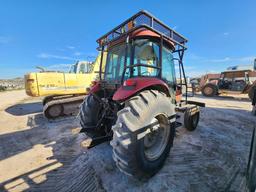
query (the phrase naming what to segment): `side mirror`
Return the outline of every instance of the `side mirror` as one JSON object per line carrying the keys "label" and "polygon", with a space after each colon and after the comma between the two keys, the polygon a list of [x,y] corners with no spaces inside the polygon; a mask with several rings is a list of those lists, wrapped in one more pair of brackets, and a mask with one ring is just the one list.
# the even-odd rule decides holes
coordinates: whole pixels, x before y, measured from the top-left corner
{"label": "side mirror", "polygon": [[176,84],[176,93],[179,92],[177,93],[182,94],[182,86],[178,84]]}

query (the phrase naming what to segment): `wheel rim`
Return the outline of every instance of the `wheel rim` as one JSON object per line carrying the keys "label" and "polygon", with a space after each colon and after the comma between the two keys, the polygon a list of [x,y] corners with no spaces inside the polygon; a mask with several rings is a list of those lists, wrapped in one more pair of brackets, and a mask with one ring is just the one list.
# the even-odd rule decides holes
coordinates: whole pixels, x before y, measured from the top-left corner
{"label": "wheel rim", "polygon": [[49,115],[52,117],[57,117],[61,115],[62,111],[62,106],[60,105],[55,105],[51,107],[50,107],[48,111]]}
{"label": "wheel rim", "polygon": [[211,95],[213,93],[213,89],[209,87],[205,87],[204,91],[206,95]]}
{"label": "wheel rim", "polygon": [[152,119],[151,123],[157,123],[157,124],[151,127],[151,131],[144,137],[144,152],[145,156],[149,161],[153,161],[159,158],[163,153],[168,143],[170,132],[170,128],[167,117],[165,115],[161,114]]}

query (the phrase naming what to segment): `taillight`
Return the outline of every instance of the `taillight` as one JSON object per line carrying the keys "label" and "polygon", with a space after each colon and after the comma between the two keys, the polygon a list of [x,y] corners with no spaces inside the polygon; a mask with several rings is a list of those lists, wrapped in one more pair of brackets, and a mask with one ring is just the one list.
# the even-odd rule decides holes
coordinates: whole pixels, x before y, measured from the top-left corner
{"label": "taillight", "polygon": [[129,80],[125,80],[123,84],[123,86],[135,86],[136,85],[136,81],[132,79],[127,79]]}
{"label": "taillight", "polygon": [[176,89],[176,93],[175,98],[177,103],[181,102],[182,98],[182,90],[181,86],[177,86]]}
{"label": "taillight", "polygon": [[180,90],[176,90],[176,96],[179,95],[183,94],[182,93],[182,91]]}
{"label": "taillight", "polygon": [[97,81],[92,81],[91,84],[91,86],[95,86],[97,83]]}
{"label": "taillight", "polygon": [[179,95],[183,94],[182,93],[182,90],[180,86],[177,86],[176,89],[176,96]]}

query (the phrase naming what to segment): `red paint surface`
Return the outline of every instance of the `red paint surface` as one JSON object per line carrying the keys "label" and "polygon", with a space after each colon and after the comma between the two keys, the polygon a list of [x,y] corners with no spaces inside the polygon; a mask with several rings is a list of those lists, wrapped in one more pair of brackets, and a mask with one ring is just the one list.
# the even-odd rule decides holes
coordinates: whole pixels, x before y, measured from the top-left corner
{"label": "red paint surface", "polygon": [[[144,28],[140,28],[130,33],[129,36],[132,40],[132,38],[141,37],[152,37],[159,38],[160,40],[160,35],[159,35],[156,33],[148,29]],[[126,38],[127,37],[123,36],[114,41],[109,44],[109,48],[110,47],[117,45],[117,44],[125,42]],[[165,38],[162,39],[166,42],[174,49],[175,44],[171,41]]]}
{"label": "red paint surface", "polygon": [[159,37],[161,36],[156,33],[150,30],[143,28],[139,28],[141,29],[138,29],[132,32],[130,36],[131,38],[136,37],[145,36],[156,37],[161,38]]}
{"label": "red paint surface", "polygon": [[[139,28],[141,29],[135,30],[135,31],[131,33],[130,37],[132,38],[139,37],[153,37],[160,38],[160,35],[150,30],[143,28]],[[165,38],[162,39],[169,44],[172,48],[173,49],[175,48],[175,44],[167,39]]]}
{"label": "red paint surface", "polygon": [[153,86],[159,86],[163,87],[164,90],[168,91],[169,89],[166,83],[159,79],[150,77],[151,78],[143,77],[139,77],[135,78],[132,78],[132,80],[136,82],[135,86],[130,86],[128,90],[128,87],[124,87],[123,85],[116,91],[113,97],[113,100],[117,101],[124,100],[136,94],[142,90],[148,87]]}
{"label": "red paint surface", "polygon": [[100,86],[99,82],[95,82],[95,84],[91,87],[90,92],[91,93],[95,93],[99,91],[100,90]]}

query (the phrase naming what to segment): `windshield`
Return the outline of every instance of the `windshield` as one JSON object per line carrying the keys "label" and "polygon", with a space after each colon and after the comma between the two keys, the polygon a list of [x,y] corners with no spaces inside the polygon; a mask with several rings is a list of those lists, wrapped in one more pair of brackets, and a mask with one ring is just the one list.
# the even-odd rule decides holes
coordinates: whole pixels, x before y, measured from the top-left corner
{"label": "windshield", "polygon": [[[127,49],[127,56],[126,60],[127,66],[138,65],[131,68],[127,68],[125,72],[125,79],[130,77],[143,76],[147,77],[148,76],[157,76],[159,70],[151,67],[159,67],[159,45],[147,39],[138,39],[134,41],[133,45],[132,47],[130,43]],[[105,75],[105,80],[121,80],[123,72],[125,68],[125,50],[126,46],[123,42],[123,44],[119,44],[115,46],[108,50],[107,62],[106,66]],[[130,56],[133,50],[134,59],[130,61]],[[140,64],[145,65],[149,66],[141,66]]]}
{"label": "windshield", "polygon": [[157,76],[158,69],[154,68],[151,67],[157,67],[159,64],[159,48],[158,44],[150,41],[151,40],[145,39],[139,39],[135,41],[134,46],[134,57],[133,64],[139,64],[150,65],[148,66],[142,66],[134,67],[132,71],[130,71],[130,76]]}
{"label": "windshield", "polygon": [[[128,45],[127,50],[127,54],[125,54],[126,44],[119,44],[115,46],[108,50],[108,54],[106,67],[105,74],[105,80],[121,81],[122,76],[124,70],[125,69],[124,79],[125,80],[132,77],[158,77],[160,72],[159,68],[160,64],[160,47],[158,43],[148,39],[137,39]],[[162,53],[162,79],[168,84],[176,84],[175,69],[173,59],[172,50],[167,48],[168,47],[163,46]],[[127,67],[125,68],[125,59],[125,55],[127,55],[126,62]]]}

